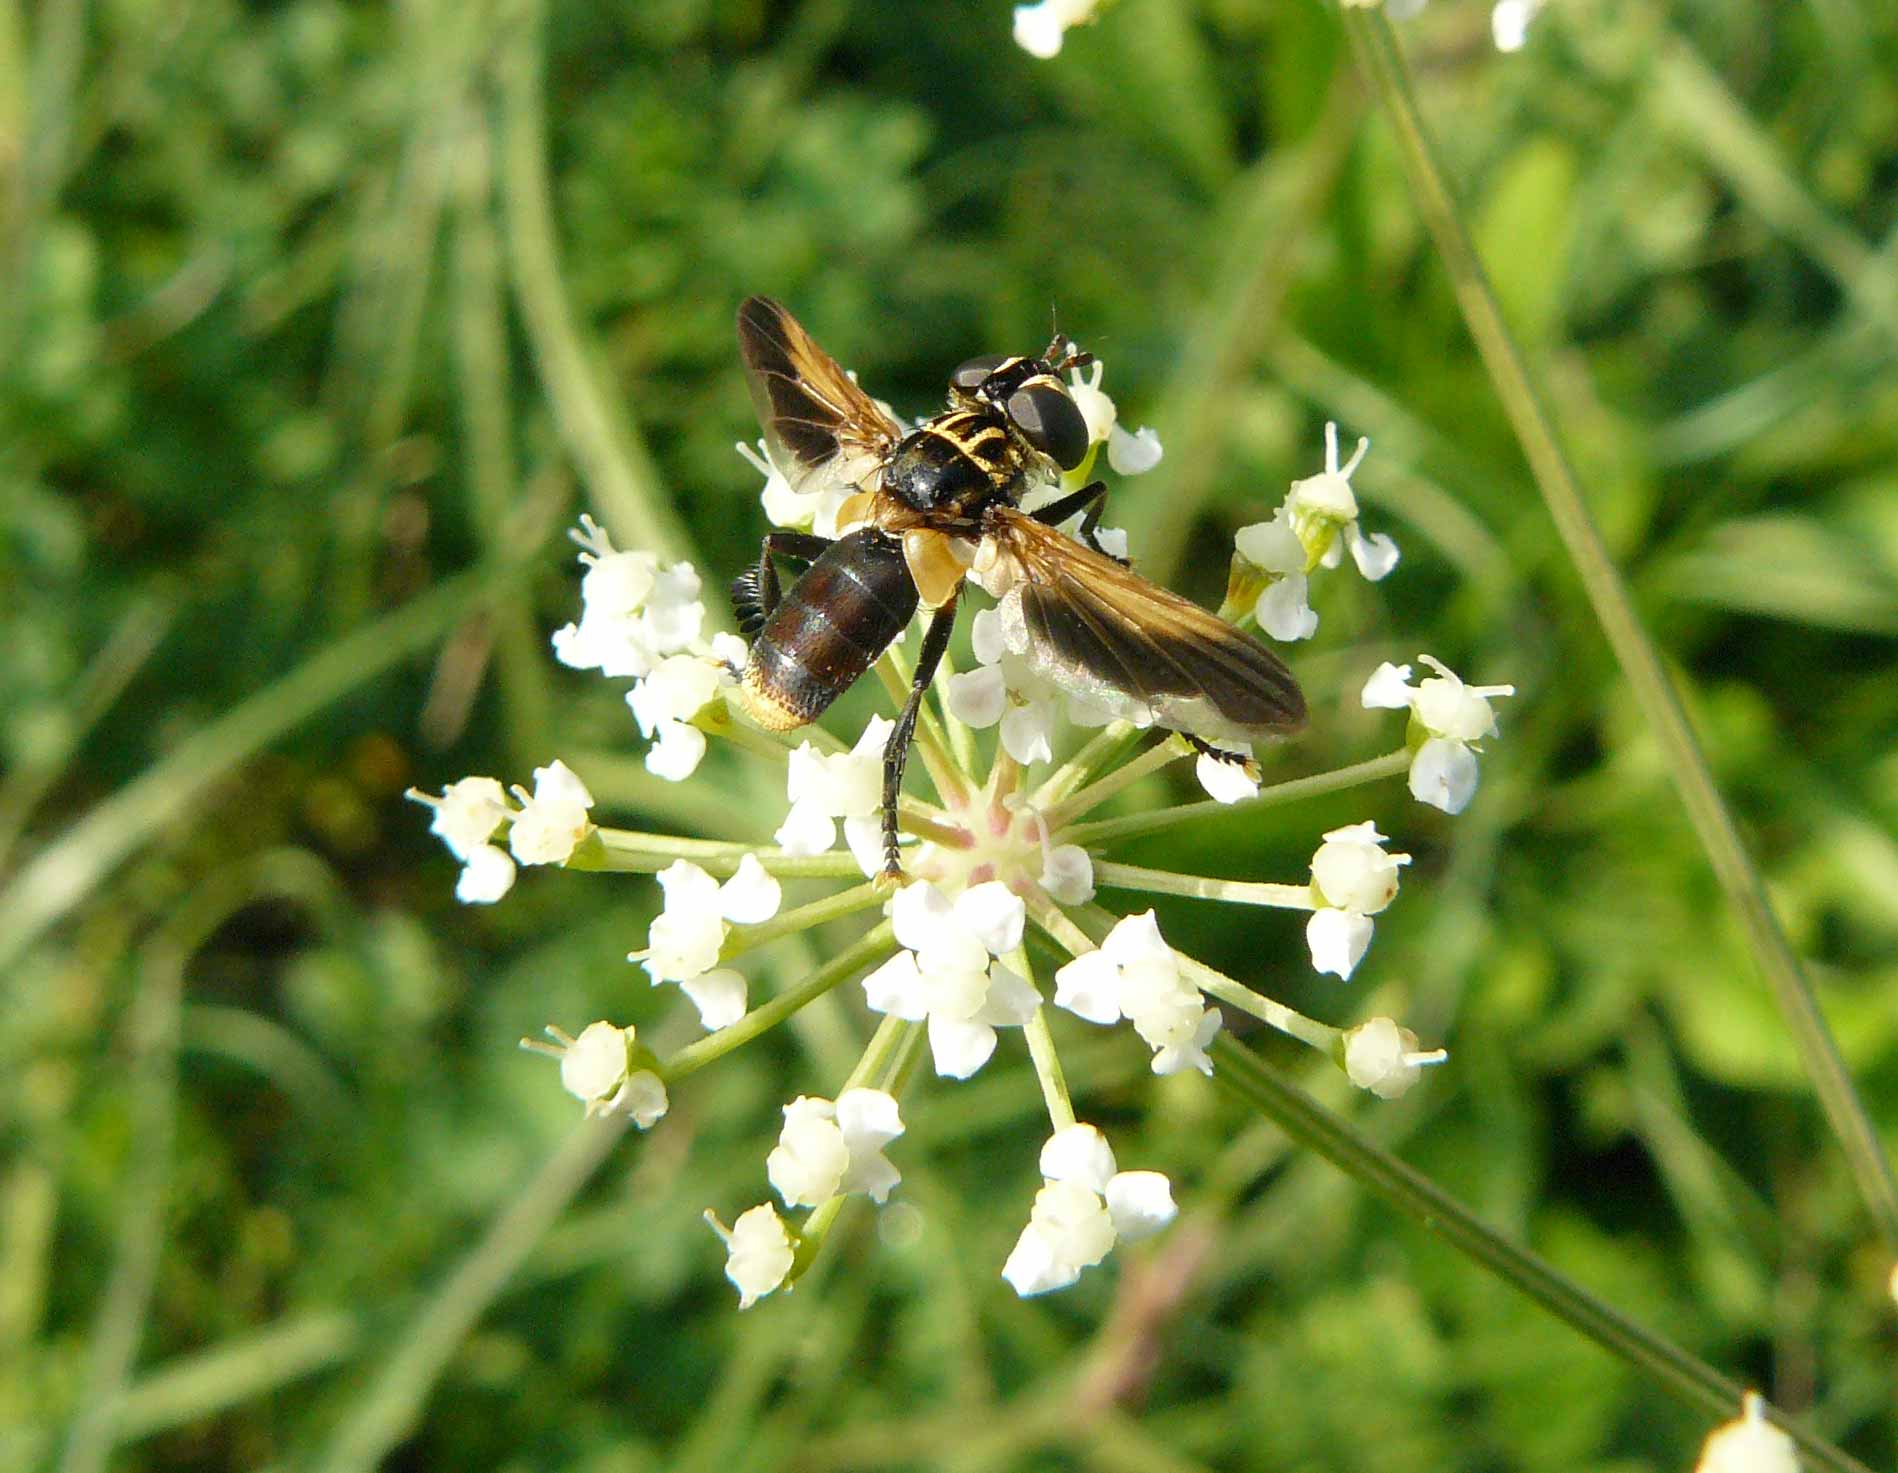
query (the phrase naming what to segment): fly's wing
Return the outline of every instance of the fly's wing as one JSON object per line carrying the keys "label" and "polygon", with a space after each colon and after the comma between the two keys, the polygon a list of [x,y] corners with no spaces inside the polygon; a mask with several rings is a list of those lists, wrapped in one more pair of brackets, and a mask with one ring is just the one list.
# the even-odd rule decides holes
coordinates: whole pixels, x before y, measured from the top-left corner
{"label": "fly's wing", "polygon": [[1294,677],[1279,658],[1246,633],[1014,508],[996,507],[984,523],[1006,591],[999,610],[1006,644],[1065,690],[1140,724],[1155,724],[1212,741],[1249,742],[1298,730],[1306,719],[1306,704]]}
{"label": "fly's wing", "polygon": [[881,408],[826,354],[783,306],[765,297],[750,297],[738,308],[737,333],[748,386],[762,427],[769,460],[793,491],[813,493],[845,486],[861,486],[880,467],[903,428]]}

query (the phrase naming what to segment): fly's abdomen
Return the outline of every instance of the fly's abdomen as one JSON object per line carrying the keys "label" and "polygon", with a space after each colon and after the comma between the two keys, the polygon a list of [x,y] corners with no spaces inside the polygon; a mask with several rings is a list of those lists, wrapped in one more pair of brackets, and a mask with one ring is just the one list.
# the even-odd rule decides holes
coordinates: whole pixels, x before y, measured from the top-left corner
{"label": "fly's abdomen", "polygon": [[773,611],[752,646],[740,691],[741,703],[754,721],[769,730],[788,730],[814,721],[840,693],[849,688],[905,629],[916,611],[918,596],[897,539],[867,527],[842,538],[821,554]]}

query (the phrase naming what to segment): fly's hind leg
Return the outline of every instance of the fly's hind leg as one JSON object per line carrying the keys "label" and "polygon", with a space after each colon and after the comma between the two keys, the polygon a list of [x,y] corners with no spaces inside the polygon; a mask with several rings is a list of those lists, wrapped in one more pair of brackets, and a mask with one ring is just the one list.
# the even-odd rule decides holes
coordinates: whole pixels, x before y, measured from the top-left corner
{"label": "fly's hind leg", "polygon": [[1084,513],[1079,531],[1081,541],[1092,550],[1110,558],[1124,566],[1129,566],[1129,560],[1110,553],[1101,545],[1097,533],[1103,511],[1107,487],[1105,482],[1097,481],[1077,491],[1062,497],[1030,514],[1036,520],[1050,526],[1057,526],[1079,511]]}
{"label": "fly's hind leg", "polygon": [[831,545],[831,540],[812,534],[782,530],[768,533],[763,540],[758,562],[740,573],[732,580],[729,591],[734,617],[744,638],[750,641],[755,638],[781,599],[781,589],[773,558],[779,556],[809,564]]}
{"label": "fly's hind leg", "polygon": [[1252,781],[1257,782],[1261,776],[1261,770],[1257,762],[1248,752],[1219,747],[1195,735],[1185,732],[1174,732],[1198,753],[1227,765],[1241,768]]}
{"label": "fly's hind leg", "polygon": [[923,699],[938,669],[953,630],[958,594],[953,594],[933,615],[920,648],[908,699],[886,743],[884,751],[882,805],[884,864],[877,881],[886,886],[902,883],[902,873],[898,842],[898,811],[903,773]]}

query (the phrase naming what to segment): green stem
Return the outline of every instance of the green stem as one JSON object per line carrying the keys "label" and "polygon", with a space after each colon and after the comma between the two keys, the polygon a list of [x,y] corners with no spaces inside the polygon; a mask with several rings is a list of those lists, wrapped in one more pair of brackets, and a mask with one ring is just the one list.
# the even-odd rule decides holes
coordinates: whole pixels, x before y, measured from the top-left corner
{"label": "green stem", "polygon": [[1098,772],[1106,768],[1141,736],[1140,729],[1127,722],[1118,721],[1109,724],[1044,781],[1033,797],[1033,805],[1045,810],[1074,792]]}
{"label": "green stem", "polygon": [[[1053,1131],[1057,1132],[1076,1123],[1069,1090],[1052,1036],[1047,1006],[1039,1006],[1024,1026],[1024,1034]],[[1006,959],[1009,966],[1033,985],[1034,975],[1025,947],[1019,946]]]}
{"label": "green stem", "polygon": [[1381,11],[1346,8],[1342,17],[1360,62],[1380,95],[1396,130],[1420,209],[1448,272],[1462,313],[1605,635],[1659,744],[1690,820],[1785,1019],[1814,1088],[1888,1250],[1898,1252],[1898,1180],[1852,1082],[1799,960],[1786,939],[1656,649],[1645,632],[1580,491],[1544,400],[1505,323],[1421,116],[1408,72],[1388,20]]}
{"label": "green stem", "polygon": [[1318,908],[1309,883],[1299,885],[1238,881],[1177,873],[1097,860],[1092,871],[1097,885],[1260,906],[1307,911]]}
{"label": "green stem", "polygon": [[732,960],[783,936],[807,930],[820,924],[882,904],[887,893],[872,881],[859,885],[781,913],[764,922],[734,927],[720,951],[720,962]]}
{"label": "green stem", "polygon": [[892,925],[886,921],[793,987],[753,1009],[735,1023],[682,1048],[661,1064],[658,1073],[669,1085],[762,1035],[860,970],[886,958],[896,950]]}
{"label": "green stem", "polygon": [[571,870],[643,873],[657,873],[679,859],[689,860],[717,877],[732,875],[746,856],[756,857],[768,873],[780,877],[838,878],[860,875],[860,868],[850,853],[837,851],[814,855],[798,855],[741,841],[715,841],[599,827],[565,864]]}
{"label": "green stem", "polygon": [[1160,742],[1103,777],[1080,789],[1046,812],[1046,818],[1052,830],[1064,830],[1075,819],[1113,797],[1141,779],[1190,754],[1191,750],[1181,739],[1169,735]]}
{"label": "green stem", "polygon": [[1400,750],[1344,768],[1262,787],[1256,795],[1231,804],[1209,800],[1123,817],[1078,824],[1060,833],[1060,841],[1094,846],[1126,837],[1160,831],[1215,813],[1241,811],[1253,806],[1281,804],[1363,785],[1408,771],[1411,755],[1407,749]]}
{"label": "green stem", "polygon": [[[1689,1406],[1712,1417],[1730,1419],[1740,1405],[1743,1388],[1692,1355],[1606,1305],[1536,1255],[1515,1244],[1475,1217],[1464,1205],[1325,1108],[1239,1044],[1224,1036],[1214,1042],[1215,1081],[1279,1125],[1292,1139],[1313,1150],[1614,1355],[1650,1375]],[[1769,1408],[1770,1418],[1792,1436],[1810,1463],[1843,1473],[1871,1473],[1864,1464]]]}

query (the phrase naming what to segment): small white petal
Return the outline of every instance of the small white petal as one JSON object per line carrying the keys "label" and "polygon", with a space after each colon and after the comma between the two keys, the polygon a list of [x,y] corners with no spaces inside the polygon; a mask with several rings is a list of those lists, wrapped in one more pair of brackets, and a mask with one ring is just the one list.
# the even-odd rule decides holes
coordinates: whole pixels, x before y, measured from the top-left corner
{"label": "small white petal", "polygon": [[1260,594],[1255,604],[1254,612],[1262,630],[1275,639],[1289,642],[1311,637],[1319,626],[1319,617],[1308,603],[1309,580],[1305,573],[1296,572],[1281,575]]}
{"label": "small white petal", "polygon": [[928,881],[915,881],[897,891],[890,903],[890,913],[895,936],[899,944],[919,953],[951,948],[962,939],[962,933],[949,898]]}
{"label": "small white petal", "polygon": [[1063,905],[1079,905],[1091,900],[1095,894],[1092,860],[1087,851],[1076,844],[1054,846],[1046,852],[1039,882],[1050,898]]}
{"label": "small white petal", "polygon": [[828,1100],[800,1096],[784,1108],[785,1122],[776,1147],[767,1155],[766,1177],[788,1207],[815,1206],[838,1193],[839,1184],[849,1163],[849,1149],[834,1117],[834,1108]]}
{"label": "small white petal", "polygon": [[1349,552],[1361,575],[1369,581],[1379,581],[1390,573],[1398,563],[1400,555],[1397,545],[1387,534],[1379,533],[1366,537],[1354,522],[1347,527],[1344,534]]}
{"label": "small white petal", "polygon": [[1000,957],[1012,951],[1021,944],[1025,925],[1025,904],[1004,882],[997,880],[973,886],[957,897],[952,906],[955,920],[980,942],[990,955]]}
{"label": "small white petal", "polygon": [[1413,757],[1409,775],[1409,788],[1414,798],[1452,815],[1460,813],[1474,795],[1478,781],[1477,758],[1466,744],[1446,738],[1434,737],[1424,742]]}
{"label": "small white petal", "polygon": [[1162,1076],[1194,1069],[1210,1078],[1214,1070],[1208,1051],[1221,1027],[1221,1016],[1216,1009],[1206,1008],[1192,1037],[1181,1042],[1156,1049],[1151,1064],[1153,1073]]}
{"label": "small white petal", "polygon": [[998,960],[990,969],[990,981],[985,999],[974,1020],[993,1026],[1021,1026],[1027,1023],[1042,1002],[1041,996],[1032,984]]}
{"label": "small white petal", "polygon": [[1408,707],[1415,693],[1409,684],[1411,673],[1410,664],[1396,665],[1384,661],[1375,670],[1365,684],[1361,696],[1361,703],[1365,709],[1402,709]]}
{"label": "small white petal", "polygon": [[1149,1236],[1165,1227],[1177,1214],[1168,1179],[1164,1174],[1152,1171],[1126,1171],[1115,1174],[1106,1185],[1104,1196],[1117,1236],[1130,1241]]}
{"label": "small white petal", "polygon": [[1159,464],[1164,453],[1157,432],[1149,427],[1142,427],[1131,434],[1117,424],[1108,437],[1107,455],[1110,467],[1118,474],[1131,476],[1146,473]]}
{"label": "small white petal", "polygon": [[773,835],[774,842],[790,855],[813,855],[828,852],[835,843],[837,833],[835,821],[824,813],[817,804],[806,802],[794,802],[786,818]]}
{"label": "small white petal", "polygon": [[875,1149],[901,1136],[905,1129],[900,1117],[898,1102],[888,1092],[867,1088],[855,1088],[842,1092],[836,1102],[836,1114],[839,1126],[852,1150]]}
{"label": "small white petal", "polygon": [[862,979],[867,1002],[872,1010],[913,1022],[922,1021],[928,1014],[928,1001],[914,953],[903,949]]}
{"label": "small white petal", "polygon": [[1315,970],[1321,973],[1332,973],[1347,981],[1367,949],[1375,927],[1370,919],[1357,913],[1333,908],[1325,908],[1314,912],[1307,924],[1306,935]]}
{"label": "small white petal", "polygon": [[1123,917],[1103,941],[1101,950],[1123,966],[1145,961],[1158,961],[1170,967],[1176,965],[1172,951],[1161,935],[1154,910]]}
{"label": "small white petal", "polygon": [[993,1054],[996,1044],[994,1028],[984,1023],[959,1021],[931,1013],[928,1024],[928,1036],[936,1072],[942,1077],[966,1079],[979,1070]]}
{"label": "small white petal", "polygon": [[590,808],[595,801],[576,774],[562,762],[557,759],[547,767],[534,769],[535,786],[533,800],[536,804],[552,802],[576,804],[582,808]]}
{"label": "small white petal", "polygon": [[1417,1036],[1388,1017],[1376,1017],[1346,1033],[1344,1065],[1351,1083],[1382,1098],[1396,1098],[1407,1092],[1420,1077],[1422,1066],[1442,1062],[1447,1056],[1442,1050],[1419,1052]]}
{"label": "small white petal", "polygon": [[999,666],[989,665],[970,671],[956,674],[947,681],[947,701],[950,714],[972,728],[985,729],[1001,719],[1007,704],[1007,693],[1003,673]]}
{"label": "small white petal", "polygon": [[1056,712],[1052,700],[1038,700],[1010,707],[1001,719],[1001,743],[1009,755],[1024,766],[1052,760],[1052,736]]}
{"label": "small white petal", "polygon": [[1221,803],[1230,804],[1257,796],[1260,782],[1249,774],[1247,767],[1239,763],[1224,761],[1202,752],[1196,762],[1195,773],[1200,783],[1209,796]]}
{"label": "small white petal", "polygon": [[1307,555],[1284,509],[1280,508],[1270,520],[1242,527],[1234,535],[1235,548],[1240,556],[1263,572],[1303,577],[1306,571]]}
{"label": "small white petal", "polygon": [[509,845],[516,859],[524,865],[564,864],[592,828],[583,805],[572,801],[541,798],[536,794],[514,818],[509,834]]}
{"label": "small white petal", "polygon": [[1326,905],[1373,916],[1386,908],[1399,889],[1398,869],[1411,860],[1409,855],[1387,853],[1380,847],[1385,840],[1370,823],[1332,831],[1314,855],[1311,863],[1312,879]]}
{"label": "small white petal", "polygon": [[438,835],[456,857],[466,861],[474,850],[487,844],[498,826],[510,813],[505,792],[497,779],[476,776],[461,779],[447,787],[439,801],[430,800],[433,811],[431,831]]}
{"label": "small white petal", "polygon": [[970,627],[972,651],[982,665],[993,665],[1000,661],[1004,654],[1009,653],[1007,628],[997,609],[984,609],[976,612]]}
{"label": "small white petal", "polygon": [[1069,1287],[1079,1279],[1080,1266],[1059,1260],[1050,1242],[1031,1220],[1019,1237],[1002,1270],[1002,1276],[1020,1296],[1025,1298]]}
{"label": "small white petal", "polygon": [[738,924],[758,924],[775,915],[781,903],[782,891],[779,881],[765,870],[755,855],[746,854],[734,874],[718,888],[719,909],[726,919]]}
{"label": "small white petal", "polygon": [[1096,950],[1082,954],[1058,969],[1055,975],[1055,1004],[1093,1023],[1109,1026],[1122,1018],[1120,967],[1104,951]]}
{"label": "small white petal", "polygon": [[663,1081],[652,1071],[641,1070],[629,1076],[607,1105],[607,1113],[619,1113],[629,1115],[640,1130],[648,1130],[669,1110],[669,1098]]}
{"label": "small white petal", "polygon": [[702,731],[681,721],[664,721],[657,729],[658,739],[648,751],[644,760],[645,767],[655,775],[669,781],[683,781],[696,771],[707,751],[707,738]]}
{"label": "small white petal", "polygon": [[881,819],[876,817],[853,817],[842,820],[846,845],[865,877],[875,877],[883,867],[884,851]]}
{"label": "small white petal", "polygon": [[456,898],[464,904],[488,904],[497,902],[510,890],[516,875],[515,863],[506,852],[493,845],[483,844],[469,850],[456,887]]}
{"label": "small white petal", "polygon": [[731,969],[722,968],[707,971],[681,981],[680,986],[695,1005],[700,1015],[702,1024],[709,1032],[733,1025],[744,1016],[747,1006],[747,984],[743,974]]}
{"label": "small white petal", "polygon": [[1093,1125],[1081,1122],[1058,1131],[1043,1145],[1039,1160],[1040,1172],[1046,1179],[1081,1184],[1097,1194],[1104,1192],[1117,1169],[1113,1152],[1104,1135]]}

